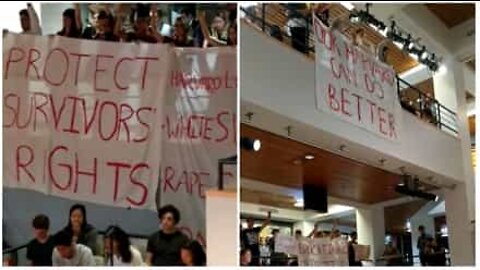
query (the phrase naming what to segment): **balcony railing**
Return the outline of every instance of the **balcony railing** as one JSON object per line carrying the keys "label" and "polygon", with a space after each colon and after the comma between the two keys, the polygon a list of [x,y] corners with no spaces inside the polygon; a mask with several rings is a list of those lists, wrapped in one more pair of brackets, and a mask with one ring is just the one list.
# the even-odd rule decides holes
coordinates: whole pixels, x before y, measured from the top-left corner
{"label": "balcony railing", "polygon": [[[315,51],[311,16],[303,14],[292,8],[287,4],[258,4],[247,8],[243,7],[240,8],[245,20],[268,35],[284,43],[314,59]],[[398,97],[402,108],[428,123],[436,126],[440,129],[452,134],[457,135],[458,131],[456,113],[446,107],[430,96],[426,94],[416,87],[410,84],[397,76],[397,85]],[[288,32],[286,25],[288,20],[286,12],[289,12],[291,17],[297,18],[305,22],[304,33],[300,33]]]}

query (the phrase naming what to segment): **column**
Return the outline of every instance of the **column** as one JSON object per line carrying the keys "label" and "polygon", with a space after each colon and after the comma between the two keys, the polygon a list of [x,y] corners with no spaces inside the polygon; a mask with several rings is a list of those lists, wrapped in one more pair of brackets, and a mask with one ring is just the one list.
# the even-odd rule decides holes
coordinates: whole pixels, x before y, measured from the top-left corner
{"label": "column", "polygon": [[308,221],[301,221],[293,224],[293,231],[292,233],[294,237],[294,235],[296,230],[301,230],[304,237],[308,236],[309,233],[313,230],[314,226],[314,222]]}
{"label": "column", "polygon": [[[466,92],[466,87],[473,87],[471,81],[465,81],[470,76],[465,76],[464,63],[459,62],[453,56],[447,56],[443,62],[446,67],[446,71],[442,73],[438,73],[434,75],[434,86],[435,96],[440,102],[456,112],[457,116],[458,136],[462,150],[462,158],[459,162],[463,168],[464,174],[463,183],[459,183],[453,190],[445,189],[446,212],[447,222],[449,233],[449,243],[451,250],[451,259],[453,265],[472,265],[474,261],[475,246],[472,237],[474,233],[475,207],[475,181],[471,158],[471,142],[469,134],[467,113]],[[465,238],[467,234],[470,239]]]}
{"label": "column", "polygon": [[368,209],[364,209],[358,208],[356,212],[356,223],[358,238],[358,244],[366,245],[370,245],[370,259],[374,260],[380,258],[383,254],[385,246],[384,240],[385,238],[385,230],[384,211],[384,207],[373,207]]}
{"label": "column", "polygon": [[465,184],[459,184],[452,190],[448,189],[444,189],[445,205],[448,231],[448,235],[452,266],[473,266],[475,262],[475,246],[474,223],[469,223],[467,217],[467,199],[465,196]]}
{"label": "column", "polygon": [[237,193],[232,191],[226,191],[208,190],[206,193],[206,238],[207,266],[225,266],[238,265],[239,260],[238,235],[239,226],[238,228],[237,199]]}

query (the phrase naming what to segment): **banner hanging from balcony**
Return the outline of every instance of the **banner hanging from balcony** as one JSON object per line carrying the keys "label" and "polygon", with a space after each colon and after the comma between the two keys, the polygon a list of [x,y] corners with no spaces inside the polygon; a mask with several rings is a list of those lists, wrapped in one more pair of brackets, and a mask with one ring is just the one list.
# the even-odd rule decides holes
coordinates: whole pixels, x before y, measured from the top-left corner
{"label": "banner hanging from balcony", "polygon": [[395,71],[390,67],[376,59],[374,55],[356,46],[337,30],[332,30],[313,15],[316,59],[315,68],[315,85],[317,108],[323,112],[333,115],[349,123],[370,131],[384,138],[397,141],[400,129],[399,122],[400,109],[395,79]]}
{"label": "banner hanging from balcony", "polygon": [[[236,154],[236,52],[234,48],[190,49],[178,49],[165,45],[129,44],[89,41],[57,37],[7,34],[3,40],[3,187],[33,190],[44,194],[116,207],[156,210],[160,206],[173,203],[182,213],[181,227],[186,234],[203,242],[205,231],[205,190],[217,187],[217,161]],[[225,170],[225,183],[235,185],[235,168]]]}

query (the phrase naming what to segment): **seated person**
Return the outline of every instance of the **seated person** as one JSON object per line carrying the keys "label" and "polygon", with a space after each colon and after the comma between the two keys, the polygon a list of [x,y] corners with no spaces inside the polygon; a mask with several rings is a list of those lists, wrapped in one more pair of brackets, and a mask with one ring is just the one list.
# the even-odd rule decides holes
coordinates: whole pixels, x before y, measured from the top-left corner
{"label": "seated person", "polygon": [[73,235],[66,231],[61,231],[54,236],[54,244],[55,246],[52,257],[52,266],[94,266],[96,265],[94,257],[92,251],[87,246],[80,244],[76,244],[73,240]]}
{"label": "seated person", "polygon": [[[107,257],[107,265],[112,266],[143,266],[143,260],[140,251],[131,245],[129,238],[126,232],[121,229],[121,227],[113,226],[108,229],[104,239],[105,254]],[[112,254],[112,245],[113,247],[113,257]]]}
{"label": "seated person", "polygon": [[34,233],[34,239],[30,241],[27,247],[27,254],[26,256],[32,266],[52,266],[52,256],[54,245],[53,238],[49,234],[49,218],[46,216],[42,214],[35,216],[32,222],[32,225]]}
{"label": "seated person", "polygon": [[206,266],[206,255],[204,250],[200,243],[196,241],[192,241],[182,246],[182,247],[180,251],[181,256],[182,264],[186,266]]}
{"label": "seated person", "polygon": [[99,254],[97,246],[97,232],[95,228],[87,222],[86,209],[84,205],[78,204],[74,204],[70,209],[69,221],[67,226],[63,229],[68,233],[72,234],[73,238],[76,243],[82,244],[90,248],[94,255]]}
{"label": "seated person", "polygon": [[150,266],[181,266],[182,264],[180,253],[180,248],[189,242],[188,237],[179,230],[178,231],[177,225],[180,220],[180,213],[178,209],[172,205],[168,205],[158,209],[158,215],[161,225],[161,230],[151,235],[148,240],[147,247],[146,264]]}

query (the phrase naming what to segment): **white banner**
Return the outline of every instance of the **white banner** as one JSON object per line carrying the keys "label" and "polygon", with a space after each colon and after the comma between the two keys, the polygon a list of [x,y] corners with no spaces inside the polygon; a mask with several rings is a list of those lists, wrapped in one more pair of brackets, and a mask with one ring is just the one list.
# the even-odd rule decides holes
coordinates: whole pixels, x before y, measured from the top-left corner
{"label": "white banner", "polygon": [[316,238],[312,239],[308,238],[304,238],[298,240],[290,236],[277,235],[275,241],[275,252],[284,253],[292,255],[297,255],[299,264],[301,266],[348,266],[348,243],[346,240],[339,238],[335,239],[325,238]]}
{"label": "white banner", "polygon": [[317,108],[324,112],[335,116],[349,123],[368,130],[382,137],[394,141],[398,140],[400,128],[399,123],[400,108],[396,86],[395,71],[385,64],[375,59],[375,56],[355,46],[342,34],[336,30],[332,31],[327,27],[314,15],[315,49],[316,53],[315,74],[315,81]]}
{"label": "white banner", "polygon": [[[186,234],[203,242],[205,229],[205,190],[217,186],[217,160],[236,154],[236,52],[235,48],[211,49],[179,49],[160,44],[154,45],[88,41],[58,37],[7,34],[3,40],[3,183],[5,187],[29,189],[56,196],[113,206],[152,209],[165,204],[174,204],[180,209],[182,216],[181,227]],[[226,169],[224,177],[226,184],[236,181],[235,168]]]}

